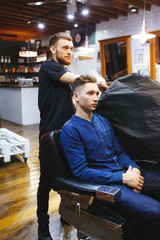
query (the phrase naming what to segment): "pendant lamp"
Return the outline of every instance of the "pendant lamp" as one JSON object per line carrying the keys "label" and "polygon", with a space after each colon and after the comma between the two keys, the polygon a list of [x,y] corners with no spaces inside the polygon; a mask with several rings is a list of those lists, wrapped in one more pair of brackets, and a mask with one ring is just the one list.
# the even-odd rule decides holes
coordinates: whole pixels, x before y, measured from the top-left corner
{"label": "pendant lamp", "polygon": [[74,55],[77,55],[80,61],[81,60],[92,60],[94,56],[95,48],[94,48],[89,45],[89,42],[87,32],[87,23],[86,26],[86,33],[84,43],[85,44],[81,47],[76,48],[76,54]]}
{"label": "pendant lamp", "polygon": [[153,34],[148,33],[147,30],[145,17],[146,5],[146,0],[144,2],[144,15],[141,29],[140,33],[132,36],[133,39],[136,39],[140,40],[141,43],[145,43],[148,39],[155,38],[155,35]]}

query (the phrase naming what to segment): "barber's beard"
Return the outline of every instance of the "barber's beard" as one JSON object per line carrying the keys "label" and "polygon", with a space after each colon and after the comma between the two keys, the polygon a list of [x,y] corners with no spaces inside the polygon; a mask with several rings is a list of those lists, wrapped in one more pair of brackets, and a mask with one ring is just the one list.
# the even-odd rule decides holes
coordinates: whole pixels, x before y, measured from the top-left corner
{"label": "barber's beard", "polygon": [[71,61],[72,60],[66,60],[65,58],[61,57],[60,58],[57,50],[56,57],[57,61],[59,64],[66,65],[70,65]]}

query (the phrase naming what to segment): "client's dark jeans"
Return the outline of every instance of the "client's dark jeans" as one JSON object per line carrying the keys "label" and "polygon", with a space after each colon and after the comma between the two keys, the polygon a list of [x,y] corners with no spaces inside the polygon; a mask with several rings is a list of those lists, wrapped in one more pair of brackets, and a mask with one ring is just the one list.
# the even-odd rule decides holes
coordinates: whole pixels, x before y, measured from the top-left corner
{"label": "client's dark jeans", "polygon": [[142,169],[141,172],[144,179],[144,186],[142,191],[140,194],[135,192],[131,189],[123,185],[110,185],[115,186],[121,189],[121,195],[120,199],[116,203],[116,208],[119,212],[121,214],[131,222],[134,223],[135,228],[138,233],[142,236],[137,239],[146,240],[160,240],[160,171],[144,169]]}
{"label": "client's dark jeans", "polygon": [[49,167],[47,164],[47,153],[46,155],[42,145],[42,141],[40,139],[39,147],[39,151],[40,169],[40,177],[38,190],[37,195],[37,212],[38,222],[39,224],[44,223],[49,223],[49,215],[47,214],[48,210],[49,197],[49,193],[52,187],[51,186],[49,179],[48,172],[47,168]]}

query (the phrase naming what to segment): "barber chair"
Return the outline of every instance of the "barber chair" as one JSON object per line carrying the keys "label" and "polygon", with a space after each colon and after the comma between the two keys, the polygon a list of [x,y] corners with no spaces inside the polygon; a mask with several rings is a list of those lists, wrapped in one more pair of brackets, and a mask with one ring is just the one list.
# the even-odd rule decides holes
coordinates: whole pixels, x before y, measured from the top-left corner
{"label": "barber chair", "polygon": [[54,190],[58,191],[61,197],[61,200],[59,208],[59,213],[63,219],[71,225],[77,228],[77,236],[79,240],[80,238],[79,232],[83,233],[95,239],[104,240],[133,240],[137,239],[133,235],[133,233],[127,221],[121,216],[108,206],[102,204],[100,200],[110,203],[114,203],[119,197],[121,193],[119,189],[109,186],[90,183],[73,177],[70,171],[69,165],[61,147],[60,142],[60,130],[50,132],[50,133],[46,138],[44,142],[45,151],[50,159],[50,167],[52,174],[52,179],[50,179]]}

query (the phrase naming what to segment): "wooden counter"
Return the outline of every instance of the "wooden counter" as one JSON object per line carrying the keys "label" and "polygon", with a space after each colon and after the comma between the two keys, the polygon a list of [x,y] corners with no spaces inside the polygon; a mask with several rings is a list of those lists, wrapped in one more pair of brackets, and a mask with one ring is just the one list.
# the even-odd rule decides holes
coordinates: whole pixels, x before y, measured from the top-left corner
{"label": "wooden counter", "polygon": [[0,88],[3,87],[9,87],[13,88],[11,87],[16,88],[25,88],[38,87],[38,84],[34,85],[24,85],[16,84],[12,83],[14,84],[10,83],[8,84],[4,83],[0,83]]}

